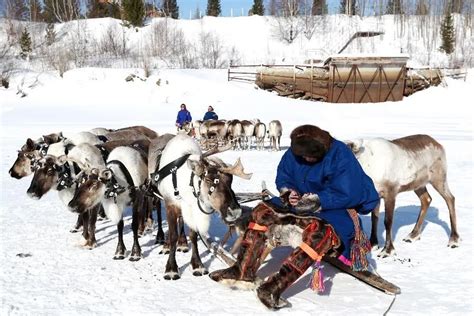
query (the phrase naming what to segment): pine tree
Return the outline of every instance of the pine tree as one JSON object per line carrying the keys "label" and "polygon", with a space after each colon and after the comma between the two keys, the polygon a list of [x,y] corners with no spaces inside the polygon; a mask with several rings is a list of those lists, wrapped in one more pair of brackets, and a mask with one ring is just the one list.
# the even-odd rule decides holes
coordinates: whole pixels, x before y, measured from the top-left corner
{"label": "pine tree", "polygon": [[454,52],[455,44],[455,36],[453,18],[452,14],[450,9],[447,9],[440,28],[442,43],[439,49],[449,55],[450,54]]}
{"label": "pine tree", "polygon": [[312,11],[312,15],[320,15],[327,14],[327,5],[326,0],[313,0]]}
{"label": "pine tree", "polygon": [[54,29],[54,24],[50,23],[49,22],[46,28],[45,39],[45,41],[47,46],[49,46],[53,44],[56,40],[56,33]]}
{"label": "pine tree", "polygon": [[117,2],[112,2],[114,3],[109,3],[109,8],[108,6],[109,12],[109,16],[116,19],[121,19],[122,14],[120,6]]}
{"label": "pine tree", "polygon": [[125,20],[127,20],[131,25],[136,26],[142,26],[145,14],[145,12],[143,0],[123,0],[122,3],[124,14]]}
{"label": "pine tree", "polygon": [[25,28],[22,33],[21,35],[19,45],[20,43],[20,48],[21,50],[20,55],[23,59],[27,59],[29,55],[32,51],[32,43],[30,35],[27,29]]}
{"label": "pine tree", "polygon": [[179,17],[179,7],[176,0],[163,0],[163,9],[166,15],[174,19],[178,19]]}
{"label": "pine tree", "polygon": [[395,14],[399,15],[404,14],[402,5],[401,0],[389,0],[387,3],[386,10],[385,14]]}
{"label": "pine tree", "polygon": [[263,4],[263,0],[254,0],[254,3],[251,9],[251,12],[249,12],[253,15],[258,15],[263,16],[265,11],[264,5]]}
{"label": "pine tree", "polygon": [[109,12],[108,3],[98,0],[89,0],[87,5],[87,9],[86,16],[89,18],[98,18],[107,17],[109,16]]}
{"label": "pine tree", "polygon": [[358,13],[358,9],[357,5],[356,0],[341,0],[340,5],[340,13],[350,15],[357,15]]}
{"label": "pine tree", "polygon": [[37,0],[29,0],[29,5],[30,21],[37,22],[42,20],[42,8],[41,3]]}
{"label": "pine tree", "polygon": [[221,13],[221,9],[220,0],[208,0],[207,9],[207,15],[210,16],[214,16],[216,17],[220,15]]}

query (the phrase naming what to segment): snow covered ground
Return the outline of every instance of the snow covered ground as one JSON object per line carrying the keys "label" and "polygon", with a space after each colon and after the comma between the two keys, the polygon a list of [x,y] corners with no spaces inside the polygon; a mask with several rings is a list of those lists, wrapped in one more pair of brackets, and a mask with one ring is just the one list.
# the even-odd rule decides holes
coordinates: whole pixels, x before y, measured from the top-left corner
{"label": "snow covered ground", "polygon": [[[371,262],[382,276],[401,287],[403,294],[396,296],[389,314],[407,315],[422,314],[473,314],[474,281],[473,260],[473,121],[471,95],[474,88],[474,72],[465,81],[448,80],[448,87],[436,87],[417,93],[401,102],[373,104],[334,104],[287,99],[256,89],[251,84],[228,82],[226,70],[160,70],[145,81],[124,82],[133,69],[106,69],[88,68],[68,71],[63,79],[44,73],[38,77],[38,85],[27,90],[28,96],[20,99],[15,89],[0,89],[1,129],[0,283],[1,315],[79,315],[156,314],[160,315],[231,314],[273,314],[260,303],[253,292],[231,290],[204,277],[193,277],[189,265],[190,253],[176,255],[182,278],[176,281],[164,281],[163,276],[167,256],[159,255],[160,246],[153,245],[154,237],[151,233],[140,239],[144,258],[137,262],[111,260],[116,244],[116,228],[107,221],[97,224],[98,248],[85,250],[78,246],[79,235],[68,233],[75,220],[75,215],[66,210],[53,191],[38,201],[31,199],[25,194],[32,177],[19,180],[9,177],[8,170],[16,158],[16,151],[28,137],[36,138],[47,133],[62,131],[65,135],[99,126],[113,128],[135,125],[145,125],[161,133],[174,132],[174,122],[180,103],[186,103],[194,119],[202,118],[208,105],[213,105],[221,119],[260,119],[265,122],[275,119],[281,120],[284,130],[282,146],[288,148],[290,131],[300,124],[311,123],[328,130],[338,139],[349,139],[357,137],[380,137],[395,138],[418,133],[430,134],[445,146],[449,168],[448,181],[455,197],[459,232],[462,239],[460,248],[452,249],[446,247],[450,230],[448,210],[443,200],[432,188],[428,188],[433,199],[424,224],[421,240],[411,244],[401,241],[411,230],[418,215],[419,201],[413,192],[400,194],[397,200],[393,234],[397,256],[380,260],[373,250]],[[388,310],[394,298],[377,291],[328,266],[325,270],[326,290],[322,295],[314,294],[307,286],[309,275],[305,275],[284,293],[294,307],[283,310],[279,314],[366,314],[381,315]],[[276,166],[283,152],[229,151],[219,155],[231,164],[240,156],[247,172],[254,172],[253,180],[234,179],[234,191],[258,191],[263,179],[273,191]],[[290,249],[284,248],[275,250],[259,272],[262,277],[275,271]],[[204,263],[211,271],[224,267],[223,263],[211,256],[200,242],[200,251]],[[129,210],[126,218],[125,241],[128,251],[132,247],[131,219]],[[215,236],[222,236],[224,229],[218,218],[214,218],[210,233]],[[385,241],[382,220],[378,232],[380,242]],[[363,217],[365,231],[370,229],[370,217]],[[32,74],[26,81],[36,79]]]}

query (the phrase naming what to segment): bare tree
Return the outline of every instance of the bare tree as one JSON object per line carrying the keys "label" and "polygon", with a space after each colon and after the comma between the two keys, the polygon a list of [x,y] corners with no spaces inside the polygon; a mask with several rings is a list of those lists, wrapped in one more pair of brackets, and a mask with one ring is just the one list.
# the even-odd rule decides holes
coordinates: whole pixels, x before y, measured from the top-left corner
{"label": "bare tree", "polygon": [[129,51],[127,44],[127,39],[123,28],[119,29],[118,25],[110,24],[107,29],[105,33],[102,37],[99,42],[99,52],[103,54],[108,54],[117,57],[121,56],[124,57],[128,55]]}
{"label": "bare tree", "polygon": [[280,10],[279,15],[276,19],[277,24],[276,28],[277,32],[279,38],[291,44],[297,37],[304,28],[303,21],[299,17],[299,13],[300,1],[296,0],[282,0]]}
{"label": "bare tree", "polygon": [[219,37],[211,32],[207,32],[201,31],[199,36],[200,44],[200,58],[202,67],[207,68],[211,68],[215,69],[217,68],[221,68],[225,65],[225,61],[222,57],[224,48]]}

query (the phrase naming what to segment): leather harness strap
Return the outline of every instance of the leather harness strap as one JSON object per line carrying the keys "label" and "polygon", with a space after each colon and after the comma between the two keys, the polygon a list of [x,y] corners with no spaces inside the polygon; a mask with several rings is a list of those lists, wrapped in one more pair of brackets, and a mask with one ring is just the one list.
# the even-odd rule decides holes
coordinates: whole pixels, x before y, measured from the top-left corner
{"label": "leather harness strap", "polygon": [[258,231],[265,232],[269,229],[268,228],[267,226],[260,225],[254,222],[250,222],[248,228],[254,230]]}

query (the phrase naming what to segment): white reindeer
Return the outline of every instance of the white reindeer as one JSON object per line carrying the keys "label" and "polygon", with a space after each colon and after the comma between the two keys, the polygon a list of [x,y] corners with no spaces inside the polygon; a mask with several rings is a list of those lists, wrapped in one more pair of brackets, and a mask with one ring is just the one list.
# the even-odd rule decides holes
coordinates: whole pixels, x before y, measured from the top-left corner
{"label": "white reindeer", "polygon": [[[369,139],[359,139],[346,142],[353,152],[366,173],[371,177],[380,196],[384,199],[385,209],[385,216],[386,240],[385,245],[379,256],[388,256],[394,254],[394,248],[391,235],[395,204],[395,200],[398,193],[408,191],[414,191],[421,201],[421,207],[417,222],[411,233],[403,241],[411,242],[419,239],[421,234],[421,227],[427,211],[432,199],[426,188],[427,184],[431,184],[436,191],[441,195],[446,202],[449,210],[451,226],[451,232],[448,247],[457,247],[459,243],[459,235],[457,231],[455,208],[455,199],[449,189],[447,181],[447,167],[445,151],[441,144],[428,135],[413,135],[389,141],[381,138]],[[371,241],[372,245],[378,245],[377,232],[377,226],[379,214],[379,207],[372,212],[372,222]]]}

